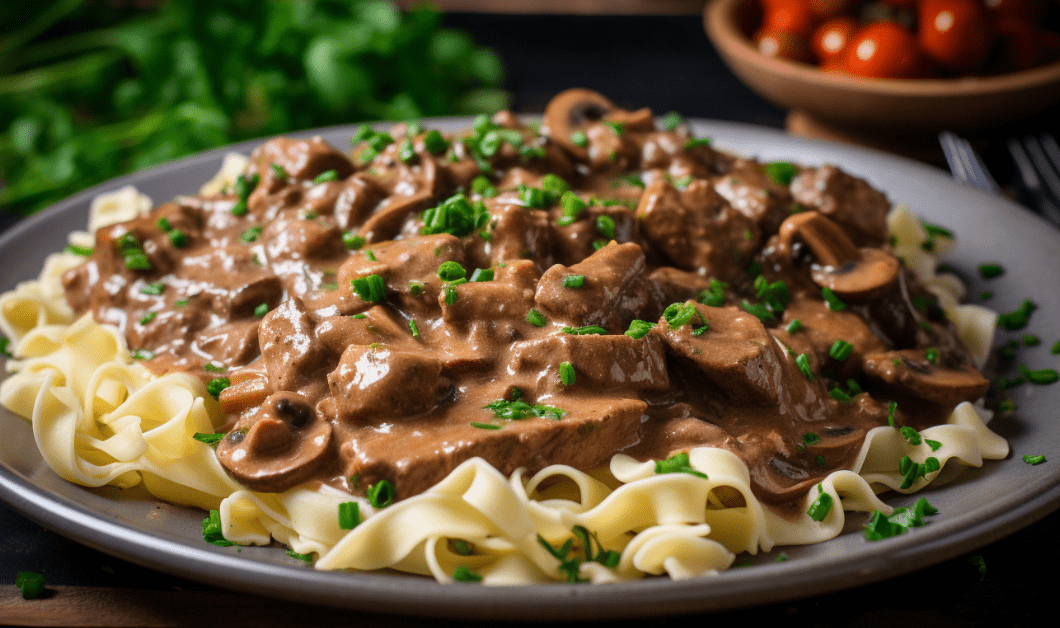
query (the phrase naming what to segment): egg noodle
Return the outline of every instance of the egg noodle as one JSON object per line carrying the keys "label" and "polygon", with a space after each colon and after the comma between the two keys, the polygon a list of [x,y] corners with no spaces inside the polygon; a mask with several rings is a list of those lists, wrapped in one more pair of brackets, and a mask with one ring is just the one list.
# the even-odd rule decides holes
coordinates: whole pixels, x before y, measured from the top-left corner
{"label": "egg noodle", "polygon": [[[225,422],[224,413],[197,377],[180,373],[155,376],[132,357],[118,329],[76,316],[66,303],[59,277],[84,259],[63,251],[49,256],[39,277],[0,296],[0,329],[10,339],[15,358],[6,363],[11,374],[0,386],[0,404],[30,422],[43,460],[62,478],[87,487],[143,485],[153,496],[169,502],[218,511],[224,538],[236,544],[282,543],[298,554],[314,555],[316,569],[395,570],[432,576],[440,582],[474,579],[495,586],[562,580],[604,583],[664,574],[677,579],[715,574],[732,566],[737,554],[772,550],[773,546],[820,543],[836,537],[844,528],[846,512],[894,511],[876,495],[888,489],[907,494],[952,479],[964,468],[1008,456],[1008,443],[985,427],[991,413],[980,405],[960,403],[944,424],[924,429],[916,446],[892,426],[870,430],[851,469],[832,472],[783,516],[754,498],[747,468],[737,456],[723,449],[698,448],[688,451],[688,467],[699,473],[657,473],[655,464],[614,454],[608,467],[587,472],[556,464],[528,477],[521,468],[507,478],[479,458],[468,460],[427,491],[381,509],[337,489],[296,487],[278,494],[246,490],[226,474],[211,446],[192,437],[197,433],[211,433]],[[896,254],[930,286],[980,368],[990,347],[997,314],[978,306],[958,304],[964,288],[955,276],[935,273],[939,258],[953,242],[942,238],[934,256],[920,246],[929,236],[910,209],[899,205],[887,218]],[[133,218],[151,208],[151,200],[129,187],[94,199],[89,226],[91,230]],[[898,461],[905,456],[920,464],[933,456],[941,464],[904,488]],[[246,158],[230,154],[221,172],[203,189],[220,188],[245,169]],[[351,530],[340,528],[339,507],[353,500],[364,520]],[[836,505],[821,518],[806,513],[826,493]],[[70,244],[91,247],[94,238],[87,232],[71,233]]]}

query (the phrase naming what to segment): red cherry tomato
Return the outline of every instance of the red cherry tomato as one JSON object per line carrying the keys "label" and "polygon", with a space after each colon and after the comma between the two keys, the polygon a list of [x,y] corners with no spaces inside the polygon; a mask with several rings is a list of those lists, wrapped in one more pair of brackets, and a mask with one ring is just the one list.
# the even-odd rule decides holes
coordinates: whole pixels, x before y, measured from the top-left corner
{"label": "red cherry tomato", "polygon": [[970,70],[982,62],[989,51],[993,33],[984,8],[977,0],[921,0],[918,9],[918,43],[925,54],[940,68],[957,71]]}
{"label": "red cherry tomato", "polygon": [[850,41],[845,54],[845,67],[850,73],[860,76],[882,78],[916,78],[924,75],[923,61],[916,44],[916,37],[908,30],[895,22],[881,21],[866,26]]}
{"label": "red cherry tomato", "polygon": [[763,5],[764,12],[762,26],[762,30],[787,30],[808,39],[817,23],[818,19],[811,6],[810,0],[769,0]]}
{"label": "red cherry tomato", "polygon": [[756,46],[760,53],[770,57],[778,58],[810,63],[812,58],[807,40],[799,34],[787,29],[767,28],[762,28],[754,36]]}
{"label": "red cherry tomato", "polygon": [[838,17],[825,20],[814,32],[811,39],[811,47],[819,62],[823,64],[843,54],[849,42],[858,30],[858,22],[851,17]]}

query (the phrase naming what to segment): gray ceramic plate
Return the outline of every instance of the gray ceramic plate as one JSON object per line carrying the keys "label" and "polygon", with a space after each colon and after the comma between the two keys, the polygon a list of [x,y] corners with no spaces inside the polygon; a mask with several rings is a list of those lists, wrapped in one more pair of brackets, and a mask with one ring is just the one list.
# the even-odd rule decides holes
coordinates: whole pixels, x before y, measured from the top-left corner
{"label": "gray ceramic plate", "polygon": [[[1034,387],[1025,385],[1013,391],[1019,409],[1017,418],[991,424],[1012,444],[1012,457],[966,473],[957,483],[924,493],[940,512],[928,525],[892,539],[869,544],[857,531],[864,517],[854,515],[845,535],[817,546],[784,548],[791,560],[775,564],[772,555],[755,557],[752,568],[736,569],[711,578],[677,582],[657,578],[619,585],[597,586],[554,584],[507,589],[440,585],[431,580],[398,574],[317,572],[275,548],[219,548],[202,542],[200,523],[205,513],[119,494],[111,489],[88,490],[62,481],[42,463],[27,423],[0,409],[0,498],[28,517],[83,544],[157,570],[224,587],[301,602],[406,614],[477,618],[564,619],[626,617],[723,609],[812,595],[887,578],[954,557],[1020,529],[1060,506],[1060,467],[1055,463],[1033,466],[1021,462],[1023,454],[1043,454],[1060,462],[1060,386]],[[954,183],[945,173],[921,164],[862,149],[790,138],[774,130],[720,122],[696,121],[695,134],[713,138],[716,146],[765,160],[791,160],[809,164],[834,163],[887,191],[892,201],[905,202],[927,220],[953,229],[961,244],[949,263],[971,280],[971,295],[984,288],[974,269],[984,260],[1002,263],[1007,273],[988,285],[995,295],[989,303],[1001,311],[1014,309],[1023,298],[1032,297],[1040,307],[1028,329],[1043,339],[1042,346],[1021,350],[1021,358],[1032,368],[1055,367],[1060,360],[1048,352],[1060,331],[1060,233],[1018,206]],[[247,153],[258,141],[210,152],[118,179],[86,191],[18,225],[0,238],[0,291],[36,275],[47,253],[64,247],[67,231],[84,228],[91,197],[131,183],[158,202],[195,190],[215,173],[227,149]],[[319,133],[336,146],[346,146],[353,127],[325,129]],[[427,124],[447,130],[466,128],[470,120],[442,120]],[[891,496],[893,506],[911,502],[915,498]]]}

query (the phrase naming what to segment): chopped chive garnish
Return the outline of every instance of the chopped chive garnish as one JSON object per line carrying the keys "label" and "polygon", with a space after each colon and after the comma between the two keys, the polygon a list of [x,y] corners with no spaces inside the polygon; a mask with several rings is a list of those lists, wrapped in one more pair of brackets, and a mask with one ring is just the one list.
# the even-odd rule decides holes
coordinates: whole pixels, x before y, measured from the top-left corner
{"label": "chopped chive garnish", "polygon": [[480,582],[484,578],[467,567],[468,566],[461,565],[457,567],[452,576],[454,581],[467,583],[474,582]]}
{"label": "chopped chive garnish", "polygon": [[1023,461],[1028,464],[1033,465],[1038,465],[1047,461],[1044,455],[1023,455]]}
{"label": "chopped chive garnish", "polygon": [[219,510],[210,510],[208,515],[203,521],[202,525],[203,539],[207,542],[222,547],[228,547],[233,545],[233,543],[224,538]]}
{"label": "chopped chive garnish", "polygon": [[491,430],[498,430],[502,428],[501,425],[485,423],[471,421],[473,422],[468,423],[473,427],[480,429]]}
{"label": "chopped chive garnish", "polygon": [[679,453],[665,460],[655,462],[655,474],[681,473],[685,473],[706,479],[707,475],[693,468],[690,464],[690,460],[687,453]]}
{"label": "chopped chive garnish", "polygon": [[179,300],[174,302],[174,307],[178,309],[185,307],[189,304],[190,300],[191,299],[182,299],[184,300]]}
{"label": "chopped chive garnish", "polygon": [[251,243],[256,241],[260,236],[264,228],[260,226],[253,226],[244,231],[240,238],[244,243]]}
{"label": "chopped chive garnish", "polygon": [[351,530],[357,526],[361,520],[358,501],[342,502],[338,506],[338,517],[340,529],[347,530]]}
{"label": "chopped chive garnish", "polygon": [[295,559],[307,563],[311,563],[313,559],[311,553],[305,553],[305,554],[296,552],[293,550],[287,549],[286,554],[290,557]]}
{"label": "chopped chive garnish", "polygon": [[65,247],[65,251],[82,256],[88,256],[92,255],[93,251],[92,247],[86,247],[73,244],[69,244]]}
{"label": "chopped chive garnish", "polygon": [[124,264],[127,269],[134,270],[151,270],[153,266],[146,254],[142,250],[125,255],[124,260]]}
{"label": "chopped chive garnish", "polygon": [[194,440],[207,444],[214,447],[227,435],[224,433],[196,433],[192,435]]}
{"label": "chopped chive garnish", "polygon": [[471,181],[471,191],[484,197],[491,198],[496,196],[498,192],[489,179],[482,175],[480,175]]}
{"label": "chopped chive garnish", "polygon": [[615,233],[616,225],[613,219],[609,215],[603,214],[597,217],[596,226],[597,231],[609,241],[615,239]]}
{"label": "chopped chive garnish", "polygon": [[843,402],[847,402],[851,401],[851,397],[844,391],[837,386],[836,386],[829,390],[830,396],[838,401]]}
{"label": "chopped chive garnish", "polygon": [[527,322],[537,327],[542,327],[546,324],[547,320],[543,314],[536,309],[531,309],[528,313],[525,319]]}
{"label": "chopped chive garnish", "polygon": [[1003,267],[996,263],[983,263],[978,268],[980,274],[983,278],[990,279],[995,278],[1005,273]]}
{"label": "chopped chive garnish", "polygon": [[156,223],[156,226],[164,233],[168,233],[174,230],[169,220],[165,217],[161,217]]}
{"label": "chopped chive garnish", "polygon": [[677,111],[670,111],[662,116],[662,123],[666,131],[672,132],[679,126],[684,123],[683,117]]}
{"label": "chopped chive garnish", "polygon": [[19,590],[22,598],[26,600],[36,599],[44,592],[45,586],[45,575],[27,571],[21,571],[16,573],[15,585]]}
{"label": "chopped chive garnish", "polygon": [[1040,338],[1035,335],[1031,334],[1024,334],[1021,339],[1023,345],[1028,346],[1038,346],[1041,342]]}
{"label": "chopped chive garnish", "polygon": [[422,295],[424,290],[424,286],[422,282],[416,281],[410,281],[408,284],[409,294],[414,297]]}
{"label": "chopped chive garnish", "polygon": [[571,362],[560,362],[559,373],[561,381],[564,386],[570,386],[574,384],[576,380],[576,374]]}
{"label": "chopped chive garnish", "polygon": [[603,335],[607,334],[607,330],[605,328],[598,326],[584,326],[579,328],[569,327],[565,327],[562,329],[563,333],[571,335]]}
{"label": "chopped chive garnish", "polygon": [[287,173],[281,165],[274,163],[270,164],[270,166],[276,179],[282,182],[287,182],[289,178]]}
{"label": "chopped chive garnish", "polygon": [[1009,330],[1016,330],[1021,329],[1026,326],[1033,311],[1037,309],[1037,305],[1029,299],[1023,301],[1017,309],[1011,312],[999,315],[997,322],[997,326],[1002,329]]}
{"label": "chopped chive garnish", "polygon": [[229,378],[216,378],[210,381],[207,385],[207,391],[210,396],[217,400],[222,391],[228,388],[231,384]]}
{"label": "chopped chive garnish", "polygon": [[824,300],[831,311],[840,311],[846,309],[846,304],[837,297],[831,289],[827,287],[823,287],[821,293]]}
{"label": "chopped chive garnish", "polygon": [[213,363],[208,362],[203,365],[203,369],[208,372],[219,373],[227,371],[227,367],[223,365],[219,366],[213,364]]}
{"label": "chopped chive garnish", "polygon": [[570,138],[571,143],[579,147],[584,147],[588,146],[589,141],[587,136],[584,132],[580,131],[575,131],[571,133]]}
{"label": "chopped chive garnish", "polygon": [[927,361],[933,364],[937,363],[939,358],[939,350],[936,348],[928,348],[925,353],[925,357]]}
{"label": "chopped chive garnish", "polygon": [[342,235],[343,244],[346,249],[353,250],[360,250],[366,243],[366,239],[351,231],[352,232],[344,232]]}
{"label": "chopped chive garnish", "polygon": [[423,139],[424,148],[430,153],[434,155],[438,155],[445,152],[449,146],[449,142],[445,140],[441,133],[436,129],[432,129],[426,133]]}
{"label": "chopped chive garnish", "polygon": [[394,500],[396,496],[396,492],[392,483],[384,479],[369,487],[366,492],[366,496],[370,504],[375,508],[382,508],[391,504]]}
{"label": "chopped chive garnish", "polygon": [[413,338],[417,339],[421,337],[416,320],[414,318],[410,318],[407,323],[410,330]]}
{"label": "chopped chive garnish", "polygon": [[897,407],[897,402],[892,401],[888,403],[887,417],[888,425],[891,427],[896,427],[895,416],[896,411]]}
{"label": "chopped chive garnish", "polygon": [[831,510],[833,502],[831,495],[823,491],[823,487],[819,484],[818,487],[819,495],[811,505],[807,511],[807,515],[815,521],[820,522],[824,520]]}
{"label": "chopped chive garnish", "polygon": [[402,162],[407,164],[411,163],[415,160],[416,156],[412,142],[407,138],[399,144],[398,151],[398,157]]}
{"label": "chopped chive garnish", "polygon": [[814,381],[814,376],[810,366],[810,355],[806,353],[802,353],[797,356],[795,360],[796,365],[810,383]]}
{"label": "chopped chive garnish", "polygon": [[1024,378],[1030,383],[1038,385],[1045,385],[1054,383],[1060,380],[1060,375],[1056,370],[1049,368],[1035,370],[1031,370],[1020,364],[1019,369]]}
{"label": "chopped chive garnish", "polygon": [[462,265],[454,261],[447,261],[440,265],[437,271],[437,274],[443,281],[450,282],[465,278],[467,274]]}
{"label": "chopped chive garnish", "polygon": [[837,339],[829,350],[829,356],[836,360],[843,361],[849,358],[853,350],[852,344],[843,340]]}
{"label": "chopped chive garnish", "polygon": [[628,330],[624,334],[635,339],[643,338],[656,324],[637,319],[630,322]]}
{"label": "chopped chive garnish", "polygon": [[698,299],[699,302],[710,307],[722,307],[726,301],[726,296],[725,291],[728,286],[728,284],[717,279],[712,279],[709,288],[700,292]]}
{"label": "chopped chive garnish", "polygon": [[372,274],[365,277],[354,279],[351,282],[352,287],[361,299],[367,302],[378,303],[384,302],[386,297],[386,289],[385,282],[381,276],[377,274]]}
{"label": "chopped chive garnish", "polygon": [[794,319],[787,325],[786,329],[787,333],[792,334],[796,333],[805,327],[798,319]]}
{"label": "chopped chive garnish", "polygon": [[621,122],[619,122],[605,120],[602,122],[613,130],[614,134],[619,136],[623,134],[624,126]]}
{"label": "chopped chive garnish", "polygon": [[157,317],[157,312],[150,311],[146,313],[139,321],[139,325],[146,325],[153,321]]}
{"label": "chopped chive garnish", "polygon": [[803,434],[802,443],[807,446],[813,446],[817,445],[821,443],[821,439],[819,435],[813,432],[808,432]]}
{"label": "chopped chive garnish", "polygon": [[583,286],[585,278],[584,275],[569,275],[564,278],[563,282],[563,286],[567,288],[580,288]]}
{"label": "chopped chive garnish", "polygon": [[741,303],[742,308],[749,313],[755,316],[764,324],[775,322],[776,318],[772,311],[764,304],[760,303],[752,303],[745,299]]}
{"label": "chopped chive garnish", "polygon": [[677,302],[669,305],[663,312],[663,317],[671,328],[675,329],[691,323],[694,319],[698,319],[702,323],[706,324],[693,304]]}
{"label": "chopped chive garnish", "polygon": [[878,510],[874,512],[862,533],[868,541],[874,541],[897,536],[905,532],[911,527],[919,527],[924,525],[924,515],[935,515],[939,511],[929,504],[925,498],[920,498],[912,508],[904,507],[897,507],[889,518]]}
{"label": "chopped chive garnish", "polygon": [[268,313],[269,309],[267,303],[261,303],[255,308],[254,313],[255,316],[260,318],[264,316]]}
{"label": "chopped chive garnish", "polygon": [[684,146],[684,150],[693,150],[699,147],[711,147],[711,139],[703,137],[705,138],[689,138],[686,142]]}
{"label": "chopped chive garnish", "polygon": [[558,226],[566,226],[574,222],[582,212],[586,209],[587,205],[578,195],[573,192],[568,190],[561,196],[560,200],[563,210],[563,214],[557,221]]}
{"label": "chopped chive garnish", "polygon": [[799,170],[792,162],[771,162],[763,165],[763,171],[769,179],[778,185],[784,186],[788,186]]}
{"label": "chopped chive garnish", "polygon": [[900,432],[910,444],[916,446],[921,444],[922,438],[917,430],[909,426],[905,426],[900,429]]}
{"label": "chopped chive garnish", "polygon": [[163,294],[165,286],[161,281],[148,284],[145,284],[140,287],[139,292],[146,295],[159,296]]}
{"label": "chopped chive garnish", "polygon": [[446,305],[451,306],[457,302],[459,296],[456,287],[457,283],[453,282],[444,284],[444,301]]}

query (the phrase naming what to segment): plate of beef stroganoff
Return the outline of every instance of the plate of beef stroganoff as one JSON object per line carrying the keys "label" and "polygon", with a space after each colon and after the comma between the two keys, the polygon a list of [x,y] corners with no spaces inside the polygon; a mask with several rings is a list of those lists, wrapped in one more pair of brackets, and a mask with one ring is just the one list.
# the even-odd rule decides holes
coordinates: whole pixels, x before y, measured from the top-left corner
{"label": "plate of beef stroganoff", "polygon": [[[271,279],[240,283],[256,286],[242,305],[230,305],[230,338],[241,334],[232,322],[245,319],[264,329],[299,317],[285,311],[284,293],[307,294],[304,318],[319,322],[339,315],[352,321],[368,321],[393,333],[389,357],[382,358],[392,371],[404,370],[406,380],[433,374],[416,388],[433,390],[433,401],[401,399],[377,387],[378,400],[364,403],[342,399],[340,375],[329,378],[329,384],[297,383],[285,387],[274,384],[283,375],[265,368],[269,393],[256,400],[252,390],[261,373],[252,376],[254,359],[240,358],[238,342],[211,353],[200,350],[195,377],[179,374],[192,358],[168,348],[144,331],[153,324],[166,321],[162,305],[171,308],[194,292],[193,284],[204,280],[178,271],[140,279],[135,273],[155,270],[131,269],[129,291],[153,290],[161,283],[163,296],[143,303],[95,306],[97,321],[116,309],[126,312],[127,321],[116,320],[127,329],[128,349],[115,336],[100,336],[89,344],[96,349],[112,342],[115,353],[126,350],[126,371],[115,377],[126,390],[108,391],[96,376],[89,385],[97,399],[110,400],[91,415],[114,413],[118,407],[138,402],[143,408],[122,416],[147,417],[147,409],[170,403],[189,422],[174,430],[176,448],[190,451],[196,468],[210,468],[216,477],[189,482],[191,490],[174,488],[157,458],[151,467],[133,464],[141,452],[120,450],[117,440],[102,448],[110,448],[111,461],[97,456],[70,463],[76,457],[45,450],[50,468],[39,453],[33,430],[23,419],[5,412],[3,419],[11,437],[3,452],[3,489],[6,500],[31,517],[71,537],[132,561],[210,583],[297,600],[363,608],[381,593],[400,600],[403,612],[487,617],[495,608],[519,608],[535,617],[601,616],[597,603],[608,595],[608,612],[618,617],[654,612],[644,602],[667,599],[674,611],[715,609],[855,585],[913,569],[969,549],[969,543],[985,543],[1027,523],[1028,515],[1040,516],[1054,507],[1056,477],[1049,473],[1049,465],[1029,466],[1020,460],[1023,454],[1048,454],[1057,437],[1040,417],[1047,417],[1052,387],[1025,384],[1008,392],[1017,405],[1016,416],[991,419],[990,428],[1008,441],[1012,454],[1002,461],[987,461],[942,487],[923,486],[947,467],[974,465],[973,454],[965,451],[947,454],[952,443],[932,431],[946,426],[931,427],[918,419],[915,403],[907,389],[903,396],[886,397],[862,369],[851,377],[822,372],[827,358],[798,343],[798,329],[770,350],[766,367],[783,370],[780,359],[789,358],[795,367],[783,373],[832,388],[856,400],[829,395],[829,406],[880,395],[876,412],[869,406],[862,411],[885,425],[890,402],[897,398],[897,425],[917,425],[923,446],[929,441],[940,443],[917,458],[914,451],[910,460],[929,467],[900,474],[894,448],[910,441],[880,441],[895,469],[866,469],[860,443],[846,448],[851,453],[838,465],[862,465],[863,486],[847,476],[836,476],[826,458],[841,454],[847,435],[860,428],[862,435],[873,429],[846,415],[841,426],[824,423],[819,431],[799,427],[792,434],[813,435],[789,448],[746,445],[768,439],[752,429],[738,428],[751,416],[747,408],[762,404],[747,401],[770,390],[746,388],[747,385],[725,372],[715,375],[705,392],[673,392],[677,385],[692,389],[687,372],[713,368],[697,361],[694,343],[711,340],[711,333],[752,334],[755,329],[786,330],[795,312],[809,312],[795,317],[814,331],[814,317],[829,316],[813,304],[822,298],[800,300],[811,284],[793,270],[791,276],[773,275],[767,264],[766,291],[741,274],[746,271],[746,263],[728,265],[695,248],[684,248],[657,228],[666,221],[652,220],[651,214],[670,203],[670,217],[696,193],[712,198],[696,179],[706,179],[731,208],[747,193],[721,173],[748,178],[747,169],[785,163],[795,181],[787,184],[799,193],[798,177],[812,177],[831,164],[885,192],[889,203],[901,203],[930,225],[938,225],[955,234],[956,248],[945,259],[969,283],[967,294],[976,295],[987,286],[995,295],[986,304],[1007,313],[1031,297],[1040,311],[1020,333],[1037,333],[1044,345],[1020,352],[1019,357],[1030,369],[1049,367],[1049,347],[1060,330],[1050,328],[1041,312],[1050,312],[1054,296],[1040,291],[1041,278],[1059,276],[1051,252],[1058,235],[1014,206],[953,184],[944,175],[924,166],[865,150],[796,140],[768,129],[705,121],[675,123],[674,132],[664,131],[668,121],[649,122],[660,136],[643,141],[665,146],[665,138],[711,138],[706,142],[692,142],[691,151],[711,151],[699,159],[717,170],[685,180],[680,159],[673,159],[661,176],[639,171],[639,183],[628,178],[606,153],[598,167],[615,184],[569,169],[562,181],[583,179],[569,189],[544,185],[542,173],[519,165],[527,155],[517,155],[484,184],[476,183],[478,170],[465,174],[466,181],[445,190],[445,177],[435,177],[439,191],[404,211],[420,224],[407,232],[377,220],[375,236],[370,230],[353,231],[353,222],[336,227],[320,217],[342,213],[316,210],[299,200],[287,209],[270,209],[249,194],[242,199],[231,190],[197,197],[196,192],[219,171],[226,152],[272,156],[257,175],[263,192],[282,197],[284,186],[300,184],[311,199],[314,192],[371,167],[371,161],[385,161],[387,145],[381,145],[381,156],[359,157],[389,127],[325,129],[318,134],[340,154],[349,150],[351,136],[359,136],[352,160],[366,159],[346,172],[336,156],[320,172],[298,172],[295,160],[284,162],[282,176],[273,165],[297,152],[298,139],[252,152],[261,142],[231,147],[118,180],[80,195],[13,230],[4,239],[4,290],[37,276],[48,252],[62,250],[69,232],[85,229],[90,199],[128,184],[160,206],[173,197],[185,196],[170,207],[194,207],[232,220],[242,200],[251,216],[304,212],[287,221],[316,222],[347,235],[336,257],[334,278],[299,269],[302,279],[281,276],[282,289],[269,288]],[[495,445],[505,437],[540,449],[554,438],[540,436],[531,425],[575,423],[571,434],[606,433],[611,451],[594,455],[579,446],[577,455],[556,447],[547,460],[508,451],[503,456],[495,446],[475,445],[466,452],[449,455],[446,465],[433,465],[415,456],[414,447],[391,463],[349,425],[377,433],[399,432],[401,424],[385,417],[389,407],[404,405],[403,415],[425,415],[436,423],[458,420],[436,414],[435,406],[460,407],[460,430],[479,430]],[[518,292],[513,286],[530,276],[531,297],[523,304],[493,294],[489,299],[519,308],[508,335],[525,344],[503,349],[503,370],[518,372],[522,363],[534,377],[488,384],[463,374],[488,371],[489,359],[448,349],[448,363],[415,360],[411,342],[444,344],[444,331],[460,320],[459,305],[476,303],[475,290],[491,283],[504,286],[503,292]],[[337,407],[328,411],[344,418],[333,426],[313,433],[319,416],[295,418],[295,428],[338,441],[364,443],[360,454],[284,465],[276,451],[311,451],[313,439],[297,447],[263,446],[268,442],[266,426],[297,412],[301,398],[313,398],[313,408]],[[612,308],[636,310],[625,319],[563,309],[565,303],[579,303],[562,292],[591,289],[607,270],[626,264],[631,273],[655,274],[653,282],[638,295],[646,303],[631,307],[627,302]],[[536,264],[511,260],[534,260],[534,254],[495,253],[510,238],[503,225],[526,217],[524,214],[544,217],[545,226],[530,224],[526,229],[555,229],[547,225],[563,221],[569,232],[583,226],[582,232],[568,237],[568,250],[551,253]],[[391,237],[413,243],[428,240],[432,254],[443,244],[455,248],[460,238],[490,242],[478,232],[496,232],[492,248],[464,243],[461,252],[434,262],[429,275],[397,278],[394,252],[385,247]],[[137,229],[125,229],[97,242],[116,242],[127,232],[139,235],[139,248],[113,246],[120,261],[141,253],[158,265],[165,262],[153,241],[163,239],[173,245],[175,231],[190,236],[194,253],[194,227],[180,224],[180,217],[152,215]],[[904,535],[870,543],[859,532],[870,512],[915,504],[924,496],[939,513],[923,516],[923,527],[910,527]],[[816,223],[797,224],[788,217],[826,213],[789,210],[771,226],[767,222],[741,222],[738,216],[725,222],[740,239],[750,230],[748,260],[768,248],[771,234],[800,233],[803,249],[815,242]],[[623,345],[654,345],[646,355],[629,361],[628,373],[651,371],[647,364],[664,364],[669,388],[660,383],[664,366],[645,376],[639,396],[616,392],[613,384],[584,356],[604,352],[607,365],[621,364]],[[670,429],[666,438],[614,433],[611,424],[628,425],[630,415],[652,417],[646,423],[695,420],[743,437],[735,442],[713,432],[687,441],[687,430]],[[610,125],[595,125],[588,134],[586,155],[581,160],[592,163],[594,148],[613,139],[600,136],[600,127],[616,136],[655,133],[636,112],[621,112],[604,118]],[[470,128],[472,120],[436,120],[422,122],[422,129],[394,128],[391,153],[399,150],[404,136],[420,138],[411,148],[431,152],[424,139],[433,128],[449,134]],[[702,256],[702,264],[732,287],[721,288],[726,299],[710,305],[711,279],[657,269],[689,265],[681,251]],[[513,150],[516,143],[533,147],[536,129],[514,137],[512,120],[470,131],[481,139],[491,131]],[[476,211],[489,217],[464,234],[444,230],[460,218],[434,219],[442,230],[423,233],[429,224],[422,216],[460,215],[466,202],[472,222]],[[664,513],[663,521],[642,522],[630,530],[610,531],[613,513],[641,513],[652,508]],[[242,546],[222,548],[203,542],[202,525],[207,510],[218,510],[217,522],[224,537]],[[340,366],[378,362],[385,347],[348,355],[343,351],[327,366],[327,373],[340,371]],[[382,540],[386,547],[409,546],[386,557],[358,555],[356,534]],[[402,520],[403,513],[416,513],[409,504],[421,504],[430,515],[416,515],[446,527],[442,532],[419,532]],[[673,515],[681,501],[666,501],[659,496],[701,494],[703,516]],[[490,331],[465,327],[461,342],[476,348],[494,341]],[[418,309],[414,298],[421,297],[394,287],[420,282],[437,310]],[[346,533],[338,519],[341,504],[357,503],[357,521],[365,520]],[[149,387],[135,378],[156,381],[167,371],[182,383],[151,396]],[[997,262],[1007,271],[1002,277],[985,282],[975,272],[980,262]],[[336,513],[327,530],[299,521],[299,513]],[[66,428],[59,422],[35,421],[38,440],[47,441]],[[280,234],[301,233],[304,240],[314,241],[299,225],[273,232],[265,225],[257,237],[272,243]],[[482,579],[485,584],[550,581],[501,591],[489,586],[467,586],[453,581]],[[870,353],[886,353],[891,347],[870,348],[856,340],[854,331],[842,333],[855,345],[860,359]],[[128,420],[111,421],[110,433],[89,435],[99,441],[132,429]],[[397,332],[384,327],[393,320],[379,313],[389,308],[400,314],[401,331],[409,337],[398,339]],[[110,485],[91,489],[72,484],[71,475],[84,474],[83,485],[107,476]],[[997,440],[974,441],[979,454],[992,451],[1003,458],[1007,450],[997,450]],[[146,441],[145,451],[160,445],[150,439],[167,431],[136,427]],[[690,294],[672,298],[675,284],[705,282]],[[424,170],[430,155],[407,158],[410,173]],[[193,434],[227,434],[216,450]],[[642,235],[621,232],[629,216],[637,215]],[[871,490],[887,483],[889,473],[898,491],[882,492],[878,504]],[[256,225],[242,223],[219,227],[241,236]],[[224,378],[240,397],[214,387],[212,398],[209,384]],[[573,156],[537,158],[579,160],[579,141],[564,149]],[[657,473],[647,460],[661,460],[677,473]],[[821,496],[829,493],[837,506],[820,515]],[[283,544],[319,568],[311,569],[276,545]],[[384,294],[372,294],[371,275],[383,279]],[[582,399],[579,383],[608,403]],[[778,547],[792,558],[784,564],[771,564]],[[836,246],[819,244],[814,256],[834,255]],[[203,336],[196,341],[209,348],[225,344]],[[858,295],[837,284],[855,309]],[[626,243],[641,237],[647,244],[635,252]],[[397,574],[393,569],[433,575],[434,579]],[[613,602],[613,587],[624,587],[623,602]],[[457,155],[454,164],[483,157],[475,154]],[[810,355],[810,375],[795,360]],[[846,379],[861,381],[866,391],[851,390]],[[708,398],[727,400],[722,410],[714,410]],[[754,158],[755,162],[715,156],[725,153]],[[219,506],[218,492],[239,497]],[[746,560],[755,563],[752,569],[727,569]],[[370,342],[352,342],[348,331],[342,346],[371,345]],[[755,466],[776,469],[778,478],[764,475]],[[790,290],[787,297],[776,295],[779,280]],[[386,506],[386,491],[394,490],[398,500]],[[556,596],[557,587],[572,587],[570,596]],[[783,570],[785,583],[778,588],[772,578]],[[556,193],[552,201],[535,199],[537,193]],[[577,578],[605,586],[563,583]],[[381,202],[382,194],[372,206],[393,207],[396,201]],[[555,290],[543,285],[551,275],[559,283]],[[546,320],[538,326],[529,313],[532,309]],[[275,254],[269,260],[274,265],[291,259]],[[910,262],[908,265],[936,269],[931,262]],[[594,267],[593,256],[613,258]],[[648,329],[637,338],[635,320]],[[312,485],[313,491],[291,493],[292,489]],[[493,270],[493,278],[482,282],[482,271]],[[582,202],[562,201],[568,191]],[[270,344],[261,344],[261,353],[267,360]],[[465,511],[483,499],[489,506]],[[979,382],[965,383],[980,396]],[[816,508],[820,520],[802,515]],[[622,336],[611,344],[600,345],[604,338]],[[693,347],[686,356],[678,353],[685,344]],[[479,281],[463,281],[479,270]],[[931,468],[930,452],[942,468]],[[966,350],[984,356],[983,346]],[[202,198],[217,206],[203,210]],[[614,450],[630,454],[616,461]],[[384,440],[378,451],[393,451]],[[345,212],[354,212],[356,203],[347,203]],[[415,543],[401,540],[422,533]],[[253,250],[255,242],[243,242],[242,247]],[[446,303],[450,292],[456,292],[454,303]],[[481,467],[468,460],[490,460]],[[581,277],[582,286],[565,286]],[[910,486],[901,487],[907,476],[912,475]],[[209,481],[221,482],[222,488],[210,487]],[[670,356],[653,362],[650,355]],[[605,204],[601,198],[627,203]],[[291,361],[288,353],[275,362]],[[243,184],[250,178],[245,164]],[[171,501],[200,507],[174,506]],[[665,287],[667,299],[656,296]],[[313,338],[326,337],[318,328]],[[362,574],[367,568],[387,569]],[[457,187],[463,188],[464,196],[457,198]],[[188,477],[190,471],[168,477]],[[989,413],[972,414],[987,420]],[[511,503],[491,512],[498,503]],[[901,491],[922,489],[906,496]]]}

